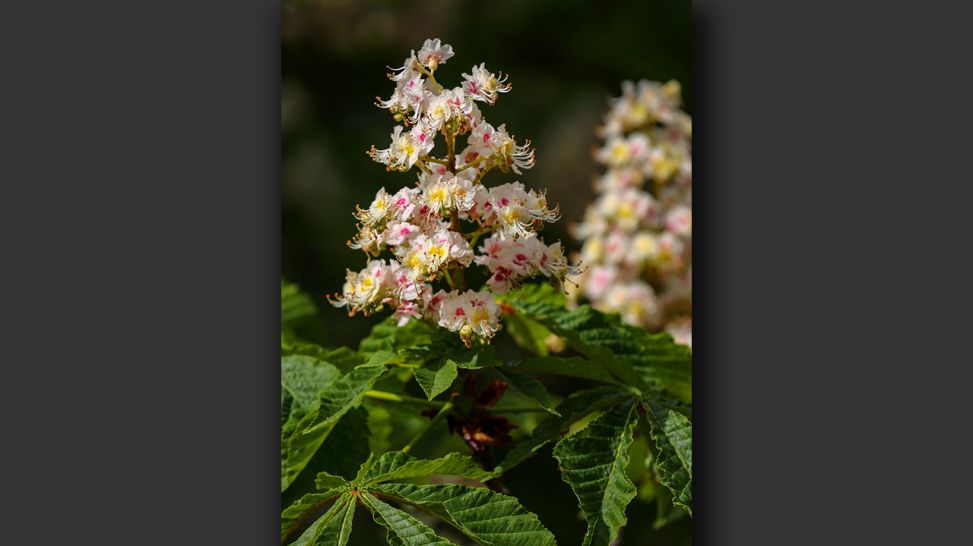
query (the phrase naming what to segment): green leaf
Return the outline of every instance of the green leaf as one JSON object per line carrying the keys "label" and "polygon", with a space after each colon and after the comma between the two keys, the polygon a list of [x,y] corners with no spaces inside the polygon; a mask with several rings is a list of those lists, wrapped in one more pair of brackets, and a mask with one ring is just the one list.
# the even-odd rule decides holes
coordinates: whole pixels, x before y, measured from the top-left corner
{"label": "green leaf", "polygon": [[391,317],[375,325],[369,335],[362,339],[359,345],[359,352],[367,356],[374,352],[385,351],[396,353],[405,348],[420,347],[428,348],[433,345],[432,341],[436,336],[438,328],[426,322],[418,320],[412,320],[402,326],[398,326],[395,319]]}
{"label": "green leaf", "polygon": [[626,524],[625,509],[638,491],[625,473],[629,462],[628,448],[633,438],[633,429],[637,419],[636,400],[629,400],[615,406],[574,435],[564,439],[555,446],[554,455],[563,469],[562,478],[572,489],[579,500],[579,505],[589,525],[582,545],[608,546],[617,535],[619,528]]}
{"label": "green leaf", "polygon": [[332,489],[325,491],[306,494],[288,506],[281,514],[281,530],[282,540],[286,539],[299,525],[302,519],[306,515],[323,507],[327,502],[336,498],[341,494],[342,489]]}
{"label": "green leaf", "polygon": [[691,516],[692,512],[692,428],[691,421],[684,415],[653,400],[646,400],[646,416],[651,426],[651,435],[657,447],[656,461],[661,480],[672,492],[674,503],[683,507]]}
{"label": "green leaf", "polygon": [[325,471],[320,471],[315,478],[315,486],[321,490],[325,490],[338,489],[348,485],[348,480],[344,477],[331,474]]}
{"label": "green leaf", "polygon": [[[318,489],[329,489],[354,477],[360,465],[370,455],[369,442],[369,431],[367,421],[367,413],[363,407],[350,409],[336,424],[330,434],[297,477],[282,495],[282,500],[285,504],[308,492]],[[333,483],[314,483],[323,475],[333,475],[340,481]]]}
{"label": "green leaf", "polygon": [[495,357],[493,346],[489,345],[475,347],[471,349],[467,349],[461,345],[454,347],[447,355],[453,360],[458,368],[463,369],[478,369],[499,366],[503,363]]}
{"label": "green leaf", "polygon": [[375,491],[426,510],[449,523],[480,544],[503,546],[540,546],[556,544],[553,534],[543,526],[537,516],[523,508],[516,498],[498,493],[486,488],[453,484],[445,485],[420,485],[397,483],[377,485]]}
{"label": "green leaf", "polygon": [[365,393],[384,372],[384,368],[358,368],[331,383],[322,393],[318,409],[304,417],[298,424],[295,431],[286,442],[282,441],[282,450],[285,454],[281,470],[281,492],[293,482],[315,454],[341,417],[350,409],[359,405]]}
{"label": "green leaf", "polygon": [[282,467],[286,464],[287,454],[291,439],[298,431],[301,421],[317,411],[320,403],[320,393],[332,383],[340,374],[335,366],[312,357],[292,355],[281,358],[281,394],[282,398],[281,415],[281,447]]}
{"label": "green leaf", "polygon": [[331,364],[310,356],[286,356],[281,358],[281,386],[283,391],[292,396],[297,407],[316,409],[321,391],[340,375],[339,369]]}
{"label": "green leaf", "polygon": [[440,361],[437,365],[413,369],[413,373],[417,382],[420,386],[426,395],[428,400],[431,400],[449,388],[458,375],[456,364],[451,358],[444,361]]}
{"label": "green leaf", "polygon": [[[376,325],[368,336],[361,341],[358,351],[364,356],[371,357],[377,353],[390,353],[389,361],[409,367],[418,367],[436,360],[450,358],[458,368],[476,369],[501,364],[494,356],[493,347],[488,345],[469,349],[464,346],[459,337],[453,333],[423,321],[413,320],[400,327],[390,318]],[[383,355],[377,358],[387,358]]]}
{"label": "green leaf", "polygon": [[517,313],[511,313],[506,316],[504,322],[505,329],[519,346],[538,356],[548,356],[549,351],[546,341],[548,337],[552,335],[550,331],[542,325],[536,321]]}
{"label": "green leaf", "polygon": [[513,362],[508,364],[507,368],[522,372],[547,373],[592,380],[604,383],[620,385],[621,383],[599,365],[585,358],[575,356],[569,357],[549,356],[545,357],[531,357],[519,362]]}
{"label": "green leaf", "polygon": [[364,490],[360,496],[362,501],[372,514],[374,521],[388,530],[387,541],[391,546],[450,546],[454,544],[439,536],[430,528],[410,515],[378,499]]}
{"label": "green leaf", "polygon": [[303,321],[303,320],[316,314],[316,309],[310,298],[300,290],[298,286],[281,279],[281,324],[282,328],[292,328]]}
{"label": "green leaf", "polygon": [[393,431],[392,413],[386,407],[376,404],[366,405],[368,412],[368,427],[370,432],[369,445],[371,452],[378,453],[382,453],[388,450],[391,445],[389,437]]}
{"label": "green leaf", "polygon": [[[662,389],[684,402],[691,402],[692,353],[689,348],[675,343],[668,333],[651,334],[643,329],[624,324],[618,314],[605,314],[585,305],[569,311],[552,298],[546,289],[528,287],[508,293],[502,299],[520,315],[538,322],[566,340],[568,346],[625,383],[645,391]],[[539,364],[553,367],[552,362]]]}
{"label": "green leaf", "polygon": [[551,298],[547,298],[542,291],[535,289],[526,290],[522,289],[507,294],[503,299],[520,314],[538,322],[554,333],[565,338],[568,346],[604,368],[615,376],[630,385],[643,387],[642,378],[633,371],[631,363],[618,360],[615,355],[626,355],[639,354],[639,345],[635,338],[637,328],[624,325],[618,315],[606,315],[584,305],[572,310],[566,310],[563,306],[552,302]]}
{"label": "green leaf", "polygon": [[364,475],[362,482],[362,486],[368,486],[383,482],[423,477],[435,475],[455,475],[480,480],[491,477],[492,473],[481,468],[471,457],[457,453],[451,453],[441,458],[432,460],[420,460],[400,451],[386,453],[373,464]]}
{"label": "green leaf", "polygon": [[353,478],[361,463],[365,461],[371,451],[369,446],[370,432],[368,425],[368,413],[363,407],[350,408],[345,415],[340,418],[307,467],[316,473],[323,470],[349,479]]}
{"label": "green leaf", "polygon": [[530,437],[519,442],[512,448],[496,467],[494,474],[499,475],[514,467],[549,442],[560,439],[563,433],[572,423],[593,412],[610,406],[624,400],[634,398],[631,393],[619,387],[605,386],[576,392],[569,396],[556,407],[561,416],[550,415],[538,424]]}
{"label": "green leaf", "polygon": [[319,518],[292,544],[296,546],[343,546],[347,544],[352,530],[353,517],[356,503],[351,494],[345,493],[335,503],[324,515]]}
{"label": "green leaf", "polygon": [[333,349],[327,349],[315,344],[296,339],[284,332],[281,339],[281,357],[296,355],[309,356],[329,363],[337,367],[342,373],[346,373],[365,362],[364,358],[356,352],[344,347]]}
{"label": "green leaf", "polygon": [[548,391],[540,381],[533,377],[515,372],[505,368],[504,371],[496,370],[516,392],[535,401],[543,408],[553,415],[560,415],[558,411],[553,408],[554,404]]}
{"label": "green leaf", "polygon": [[690,350],[684,345],[676,344],[668,333],[651,335],[647,334],[639,339],[643,349],[637,360],[633,360],[636,372],[641,376],[644,382],[670,394],[682,402],[691,403],[692,399],[692,358]]}

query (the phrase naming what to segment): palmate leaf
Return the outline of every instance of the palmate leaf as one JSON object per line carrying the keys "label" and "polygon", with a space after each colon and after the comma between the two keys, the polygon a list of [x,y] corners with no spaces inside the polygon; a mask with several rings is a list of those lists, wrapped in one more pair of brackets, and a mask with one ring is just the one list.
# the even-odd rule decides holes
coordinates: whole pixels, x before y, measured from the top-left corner
{"label": "palmate leaf", "polygon": [[441,458],[430,460],[420,460],[400,451],[385,453],[367,469],[360,481],[361,485],[367,487],[383,482],[416,478],[434,475],[453,475],[480,480],[487,479],[493,476],[491,472],[483,469],[471,457],[457,453],[451,453]]}
{"label": "palmate leaf", "polygon": [[516,498],[504,495],[485,488],[452,484],[446,485],[421,485],[397,483],[389,483],[376,486],[374,490],[385,496],[409,503],[426,510],[454,526],[463,533],[480,544],[502,546],[542,546],[556,544],[554,536],[541,523],[536,515],[523,508]]}
{"label": "palmate leaf", "polygon": [[[336,424],[328,436],[297,477],[282,494],[282,502],[286,504],[315,489],[327,489],[337,487],[344,481],[354,477],[358,469],[371,453],[369,446],[369,432],[366,409],[359,407],[350,409]],[[337,481],[331,484],[314,483],[323,474],[334,475]]]}
{"label": "palmate leaf", "polygon": [[636,400],[629,400],[617,405],[593,421],[585,428],[555,445],[554,455],[563,470],[562,478],[572,489],[579,500],[579,505],[589,525],[582,545],[608,546],[616,536],[620,527],[626,523],[625,509],[637,493],[637,489],[625,473],[629,462],[628,448],[633,438],[633,429],[637,419]]}
{"label": "palmate leaf", "polygon": [[372,514],[374,521],[388,530],[387,541],[391,546],[451,546],[454,544],[438,536],[431,528],[403,511],[384,502],[367,492],[362,491],[359,497]]}
{"label": "palmate leaf", "polygon": [[512,448],[495,468],[494,473],[499,475],[511,469],[548,443],[560,439],[564,431],[573,423],[593,412],[609,407],[622,401],[635,399],[631,392],[619,387],[605,386],[585,390],[574,393],[561,402],[556,408],[560,416],[550,415],[538,424],[530,437],[519,442]]}
{"label": "palmate leaf", "polygon": [[344,493],[327,512],[308,527],[292,545],[297,546],[342,546],[346,545],[352,531],[353,518],[356,502],[353,496],[349,493]]}
{"label": "palmate leaf", "polygon": [[651,436],[657,447],[657,464],[661,480],[672,492],[674,503],[682,507],[692,516],[692,422],[684,415],[653,400],[646,400],[646,416],[651,426]]}
{"label": "palmate leaf", "polygon": [[350,409],[359,405],[365,393],[384,372],[384,368],[358,368],[342,376],[326,387],[322,393],[318,409],[304,417],[298,424],[295,431],[286,441],[282,440],[282,450],[284,454],[281,471],[281,491],[285,490],[293,482],[315,454],[341,417]]}

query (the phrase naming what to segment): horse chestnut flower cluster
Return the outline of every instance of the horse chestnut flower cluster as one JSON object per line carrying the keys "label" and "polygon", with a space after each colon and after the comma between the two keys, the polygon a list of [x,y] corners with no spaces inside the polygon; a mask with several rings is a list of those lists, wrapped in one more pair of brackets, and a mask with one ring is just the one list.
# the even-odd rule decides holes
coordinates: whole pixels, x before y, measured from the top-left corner
{"label": "horse chestnut flower cluster", "polygon": [[[459,334],[468,347],[477,342],[488,342],[501,327],[501,310],[493,295],[509,291],[528,278],[545,277],[562,286],[565,279],[572,271],[559,241],[548,245],[537,233],[544,223],[559,220],[558,206],[550,207],[545,194],[515,182],[488,187],[482,181],[489,171],[521,173],[534,165],[534,153],[529,141],[517,141],[504,125],[493,126],[484,119],[478,104],[494,104],[498,97],[512,88],[505,78],[490,71],[482,63],[463,75],[462,85],[446,89],[435,78],[436,69],[455,55],[451,46],[437,39],[428,41],[388,75],[396,87],[389,99],[377,99],[378,106],[389,111],[396,122],[388,148],[371,148],[367,154],[390,171],[417,171],[416,185],[389,191],[382,187],[368,206],[357,210],[358,232],[348,245],[365,252],[370,258],[364,270],[348,273],[342,292],[330,300],[334,306],[347,307],[350,315],[392,308],[400,326],[412,320],[426,320]],[[490,278],[477,290],[467,286],[465,270],[473,265],[484,266]]]}
{"label": "horse chestnut flower cluster", "polygon": [[668,330],[677,341],[691,346],[692,192],[691,117],[681,110],[680,85],[673,81],[663,84],[643,80],[637,83],[624,82],[622,96],[614,100],[599,132],[605,143],[594,152],[595,159],[606,168],[594,183],[598,197],[586,210],[583,221],[575,226],[574,235],[584,243],[575,261],[586,266],[578,278],[578,288],[571,293],[575,301],[583,297],[599,310],[620,313],[626,322],[652,330]]}

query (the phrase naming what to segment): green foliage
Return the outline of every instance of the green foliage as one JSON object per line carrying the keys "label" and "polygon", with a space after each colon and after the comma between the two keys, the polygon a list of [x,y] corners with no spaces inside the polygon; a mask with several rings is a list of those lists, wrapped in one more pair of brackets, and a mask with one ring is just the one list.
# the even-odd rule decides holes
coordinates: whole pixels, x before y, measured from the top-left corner
{"label": "green foliage", "polygon": [[438,536],[434,531],[424,524],[401,510],[397,509],[378,499],[369,493],[363,492],[361,496],[363,503],[371,512],[375,521],[384,527],[388,529],[387,541],[390,545],[397,546],[452,546],[452,543]]}
{"label": "green foliage", "polygon": [[364,394],[385,370],[380,368],[357,368],[326,385],[321,391],[316,402],[316,408],[308,413],[298,421],[289,435],[282,439],[282,458],[281,491],[286,490],[308,463],[334,428],[338,421],[346,412],[360,404]]}
{"label": "green foliage", "polygon": [[356,502],[350,495],[346,494],[341,496],[335,504],[322,516],[315,521],[293,544],[294,546],[331,545],[344,546],[350,537],[352,529],[353,518]]}
{"label": "green foliage", "polygon": [[563,478],[571,487],[580,501],[580,506],[588,523],[587,531],[583,541],[584,545],[608,546],[616,536],[619,528],[626,523],[625,510],[628,504],[636,495],[637,491],[635,486],[626,475],[626,469],[629,463],[628,449],[633,439],[633,428],[637,419],[635,411],[636,401],[632,399],[617,405],[594,420],[579,432],[559,442],[554,451],[554,457],[558,460],[563,472]]}
{"label": "green foliage", "polygon": [[452,484],[448,485],[423,485],[392,483],[379,486],[375,489],[384,495],[425,509],[451,524],[467,536],[482,544],[537,546],[555,544],[554,536],[541,523],[536,515],[525,510],[515,498],[498,493],[486,488]]}
{"label": "green foliage", "polygon": [[295,285],[282,280],[281,283],[281,323],[282,329],[287,330],[292,328],[308,318],[316,315],[316,310],[310,298],[305,294]]}
{"label": "green foliage", "polygon": [[658,466],[663,483],[672,491],[673,501],[692,513],[692,430],[691,423],[687,417],[654,401],[649,401],[647,405],[647,416],[652,426],[652,437],[658,449]]}
{"label": "green foliage", "polygon": [[446,359],[438,361],[436,364],[414,369],[413,372],[415,379],[425,393],[428,399],[431,400],[446,390],[451,387],[458,374],[456,362],[451,359]]}
{"label": "green foliage", "polygon": [[396,480],[410,479],[433,475],[451,475],[460,476],[471,479],[484,479],[490,477],[491,473],[485,470],[469,457],[458,453],[451,453],[441,458],[433,460],[419,460],[400,451],[385,453],[380,459],[368,468],[362,479],[362,484],[371,485]]}
{"label": "green foliage", "polygon": [[[453,453],[437,460],[419,460],[401,452],[389,452],[374,462],[370,459],[362,465],[354,479],[349,480],[326,473],[319,474],[317,481],[319,491],[303,496],[282,512],[282,539],[285,544],[291,543],[292,537],[306,526],[293,544],[316,545],[345,544],[350,536],[354,509],[359,500],[371,513],[375,522],[387,529],[388,544],[403,546],[447,545],[452,544],[412,515],[377,498],[376,494],[420,509],[446,522],[468,537],[481,543],[502,546],[555,545],[554,537],[540,522],[537,516],[524,509],[515,498],[483,488],[452,484],[420,485],[401,482],[407,479],[427,479],[436,475],[450,474],[470,478],[485,478],[491,476],[468,457]],[[334,504],[321,515],[325,505],[333,500]]]}
{"label": "green foliage", "polygon": [[[510,545],[555,544],[555,536],[517,498],[497,491],[513,470],[552,443],[554,459],[544,463],[561,468],[561,478],[575,495],[588,529],[583,539],[570,539],[588,545],[609,545],[627,523],[626,510],[632,502],[654,503],[654,527],[670,525],[692,513],[692,356],[688,348],[675,344],[669,334],[651,334],[586,306],[567,309],[562,294],[546,286],[527,285],[502,297],[507,332],[527,354],[504,363],[491,346],[464,347],[456,334],[417,320],[400,327],[390,320],[380,321],[356,348],[325,348],[302,339],[282,323],[281,354],[281,444],[282,538],[285,544],[346,544],[357,505],[363,505],[392,545],[451,544],[459,534],[479,544]],[[282,307],[288,305],[289,317],[307,317],[306,298],[288,285],[282,285]],[[514,393],[537,405],[496,404],[506,392]],[[420,445],[424,458],[405,451]],[[551,386],[577,385],[561,394]],[[490,489],[480,484],[498,482]]]}

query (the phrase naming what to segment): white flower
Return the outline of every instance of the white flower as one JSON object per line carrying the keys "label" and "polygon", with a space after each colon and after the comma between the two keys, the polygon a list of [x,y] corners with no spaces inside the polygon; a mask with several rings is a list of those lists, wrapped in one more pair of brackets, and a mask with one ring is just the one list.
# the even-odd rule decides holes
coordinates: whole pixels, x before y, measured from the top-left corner
{"label": "white flower", "polygon": [[397,222],[389,224],[383,234],[384,242],[388,245],[393,246],[397,246],[410,243],[413,239],[421,233],[421,229],[417,226],[406,222]]}
{"label": "white flower", "polygon": [[675,207],[668,212],[666,216],[666,230],[674,234],[685,237],[691,237],[692,231],[692,215],[691,208],[681,205]]}
{"label": "white flower", "polygon": [[473,254],[466,240],[458,233],[443,227],[431,234],[419,234],[412,242],[403,262],[407,267],[411,268],[417,277],[432,277],[451,260],[465,266],[472,262]]}
{"label": "white flower", "polygon": [[439,64],[443,64],[450,58],[455,56],[451,45],[443,43],[438,39],[429,39],[425,40],[416,57],[419,62],[433,70],[437,68]]}
{"label": "white flower", "polygon": [[497,78],[494,74],[485,68],[485,62],[472,68],[472,74],[462,74],[465,81],[463,87],[464,91],[474,99],[486,102],[493,105],[497,97],[497,93],[504,93],[510,90],[510,85],[505,83],[506,77]]}
{"label": "white flower", "polygon": [[424,204],[428,206],[429,210],[434,213],[444,213],[454,209],[461,212],[469,211],[473,206],[476,191],[470,179],[475,173],[468,170],[458,174],[447,171],[442,174],[434,173],[427,173],[420,176],[419,187],[422,191],[421,198]]}
{"label": "white flower", "polygon": [[416,201],[419,191],[417,188],[403,187],[389,198],[391,204],[390,207],[396,219],[400,221],[406,221],[410,219],[416,206]]}
{"label": "white flower", "polygon": [[450,89],[429,97],[424,109],[425,119],[431,129],[437,131],[447,122],[457,119],[466,119],[466,116],[472,113],[473,104],[460,88]]}
{"label": "white flower", "polygon": [[422,105],[429,100],[431,93],[428,87],[428,83],[420,74],[410,71],[401,73],[407,75],[398,82],[392,96],[387,100],[376,99],[376,105],[384,109],[388,109],[394,113],[403,113],[412,112],[411,121],[415,122],[422,109]]}
{"label": "white flower", "polygon": [[391,265],[382,260],[375,260],[368,263],[366,268],[356,273],[348,270],[342,294],[334,304],[338,306],[349,306],[351,314],[359,310],[363,310],[367,313],[371,308],[388,300],[394,293],[397,286],[395,279],[395,275],[398,264]]}
{"label": "white flower", "polygon": [[618,231],[610,233],[604,242],[605,262],[612,264],[618,264],[622,262],[628,254],[630,241],[629,237],[623,233]]}
{"label": "white flower", "polygon": [[468,290],[464,293],[451,292],[441,303],[438,324],[451,331],[458,331],[465,344],[470,347],[473,336],[477,336],[485,340],[491,339],[499,329],[500,308],[489,292]]}
{"label": "white flower", "polygon": [[428,154],[433,148],[434,144],[433,140],[435,133],[421,124],[413,127],[410,131],[404,133],[401,126],[396,126],[391,136],[392,142],[389,148],[377,151],[373,145],[369,153],[373,160],[387,165],[389,170],[408,170],[414,165],[420,156]]}
{"label": "white flower", "polygon": [[486,266],[492,275],[487,282],[489,287],[496,293],[505,293],[518,284],[521,279],[541,275],[552,278],[561,284],[570,270],[560,242],[548,246],[539,239],[536,234],[532,233],[528,237],[508,238],[496,233],[484,241],[480,249],[481,253],[475,260],[477,264]]}
{"label": "white flower", "polygon": [[472,130],[468,139],[468,148],[461,155],[465,162],[469,163],[478,156],[492,156],[498,151],[501,144],[497,139],[496,130],[493,126],[486,122],[481,122]]}
{"label": "white flower", "polygon": [[594,266],[589,269],[586,274],[585,282],[583,286],[585,296],[591,300],[596,302],[604,297],[609,289],[613,284],[618,275],[617,267],[605,265],[603,266]]}
{"label": "white flower", "polygon": [[383,187],[377,193],[375,198],[362,216],[362,220],[369,224],[375,224],[382,220],[389,211],[391,204],[391,197]]}
{"label": "white flower", "polygon": [[506,133],[505,125],[500,125],[497,129],[497,138],[499,142],[498,152],[503,161],[501,168],[504,169],[508,167],[518,174],[522,174],[521,169],[529,169],[533,167],[535,162],[534,152],[530,145],[530,141],[525,141],[523,145],[518,145],[513,138]]}
{"label": "white flower", "polygon": [[629,263],[633,265],[638,265],[656,258],[659,252],[659,244],[657,238],[653,233],[646,231],[642,231],[634,235],[632,239],[628,255]]}

